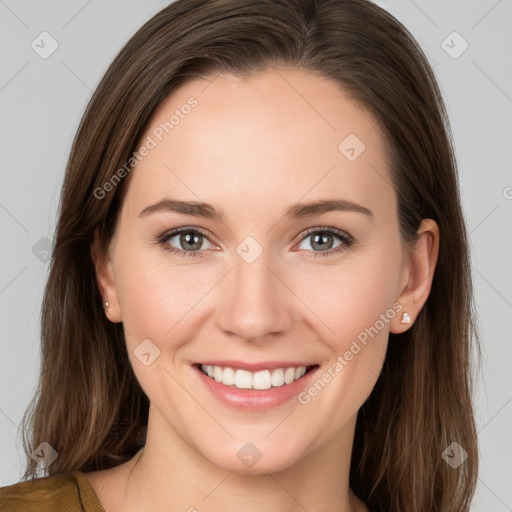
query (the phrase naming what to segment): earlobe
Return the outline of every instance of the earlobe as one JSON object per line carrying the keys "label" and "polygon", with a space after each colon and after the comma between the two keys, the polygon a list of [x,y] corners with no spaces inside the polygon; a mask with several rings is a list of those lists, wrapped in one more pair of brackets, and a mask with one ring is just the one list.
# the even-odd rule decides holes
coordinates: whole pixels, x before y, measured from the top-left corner
{"label": "earlobe", "polygon": [[101,302],[98,306],[104,310],[106,315],[109,320],[115,323],[122,321],[117,298],[117,292],[113,275],[112,262],[102,249],[97,228],[94,235],[94,240],[91,245],[90,252],[95,269],[97,282],[100,294],[102,298]]}
{"label": "earlobe", "polygon": [[438,258],[440,237],[437,223],[431,219],[424,219],[417,232],[416,241],[413,248],[410,252],[406,261],[408,278],[406,283],[400,291],[397,301],[402,305],[403,311],[391,322],[390,331],[396,334],[404,332],[411,326],[427,300],[431,289],[434,273]]}

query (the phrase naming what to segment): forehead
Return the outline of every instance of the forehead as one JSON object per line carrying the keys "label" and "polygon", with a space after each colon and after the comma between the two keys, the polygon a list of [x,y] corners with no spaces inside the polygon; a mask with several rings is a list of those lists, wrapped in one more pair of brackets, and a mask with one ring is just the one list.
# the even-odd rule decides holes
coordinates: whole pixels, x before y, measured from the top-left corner
{"label": "forehead", "polygon": [[309,200],[341,197],[367,205],[383,203],[382,208],[394,208],[394,194],[388,175],[383,136],[374,118],[333,81],[307,71],[292,69],[271,69],[249,79],[241,79],[229,74],[223,74],[206,79],[194,79],[183,84],[165,99],[154,113],[140,142],[150,148],[135,167],[125,203],[132,216],[136,216],[146,206],[167,196],[175,199],[204,201],[220,206],[230,216],[229,205],[236,201],[238,208],[233,214],[239,219],[252,216],[263,207],[269,212],[275,206],[277,214],[285,207],[302,199]]}

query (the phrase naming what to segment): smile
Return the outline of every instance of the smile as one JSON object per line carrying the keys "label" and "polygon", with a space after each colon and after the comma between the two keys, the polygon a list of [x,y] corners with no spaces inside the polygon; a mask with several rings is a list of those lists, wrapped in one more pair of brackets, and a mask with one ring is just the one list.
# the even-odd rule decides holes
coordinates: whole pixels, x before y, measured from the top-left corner
{"label": "smile", "polygon": [[283,405],[294,398],[310,384],[320,366],[319,364],[306,364],[302,361],[265,361],[248,363],[238,360],[212,360],[192,364],[194,372],[202,383],[207,393],[212,395],[223,404],[231,408],[246,411],[262,411]]}
{"label": "smile", "polygon": [[254,372],[242,369],[209,365],[202,364],[200,368],[202,372],[214,380],[227,386],[233,386],[239,389],[245,389],[266,390],[275,387],[285,386],[290,384],[304,376],[313,366],[304,366],[270,369],[266,369]]}

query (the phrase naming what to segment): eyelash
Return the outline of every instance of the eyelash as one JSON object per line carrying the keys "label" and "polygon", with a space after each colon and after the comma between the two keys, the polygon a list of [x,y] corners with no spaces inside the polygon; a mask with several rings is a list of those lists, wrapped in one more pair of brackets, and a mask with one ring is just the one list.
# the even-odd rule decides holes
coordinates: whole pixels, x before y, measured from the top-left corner
{"label": "eyelash", "polygon": [[[342,244],[336,248],[325,251],[311,251],[307,250],[307,252],[313,252],[314,256],[307,256],[312,258],[328,256],[340,253],[354,245],[355,241],[352,237],[344,232],[334,228],[328,227],[322,228],[314,228],[307,230],[299,241],[300,243],[309,236],[313,234],[322,234],[326,233],[334,236],[340,239]],[[164,250],[170,253],[189,258],[201,257],[202,250],[198,251],[186,251],[173,247],[167,243],[169,240],[182,233],[189,233],[200,234],[209,240],[208,236],[202,231],[196,228],[188,228],[184,227],[163,234],[157,238],[156,243],[162,246]]]}

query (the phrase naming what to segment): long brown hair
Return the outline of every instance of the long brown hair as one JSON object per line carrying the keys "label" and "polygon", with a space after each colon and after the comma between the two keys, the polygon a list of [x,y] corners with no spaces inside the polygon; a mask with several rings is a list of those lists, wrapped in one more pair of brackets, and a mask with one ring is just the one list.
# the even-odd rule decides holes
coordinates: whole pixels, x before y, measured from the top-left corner
{"label": "long brown hair", "polygon": [[[48,442],[59,454],[48,470],[49,475],[76,470],[89,471],[113,467],[132,458],[143,442],[149,403],[135,377],[127,355],[122,325],[109,322],[104,314],[90,250],[96,228],[105,250],[111,239],[131,173],[105,192],[104,184],[130,160],[153,112],[167,95],[186,80],[228,71],[244,79],[275,65],[304,69],[334,80],[362,106],[373,113],[384,132],[390,157],[390,172],[397,195],[400,232],[404,242],[413,240],[422,219],[435,219],[441,231],[440,249],[430,295],[412,327],[401,335],[390,334],[388,353],[378,383],[358,414],[350,473],[350,486],[372,511],[468,511],[477,480],[478,452],[472,405],[472,343],[478,348],[466,228],[460,204],[456,166],[446,111],[433,71],[411,34],[390,13],[366,0],[176,0],[144,24],[117,55],[90,100],[74,140],[65,175],[49,276],[43,300],[41,326],[42,348],[39,388],[23,418],[23,443],[28,460],[24,478],[37,476],[37,465],[30,455],[41,442]],[[443,460],[442,452],[455,441],[467,452],[467,460],[455,470]]]}

